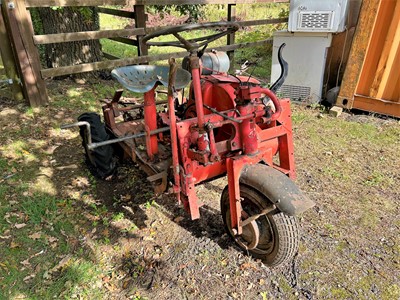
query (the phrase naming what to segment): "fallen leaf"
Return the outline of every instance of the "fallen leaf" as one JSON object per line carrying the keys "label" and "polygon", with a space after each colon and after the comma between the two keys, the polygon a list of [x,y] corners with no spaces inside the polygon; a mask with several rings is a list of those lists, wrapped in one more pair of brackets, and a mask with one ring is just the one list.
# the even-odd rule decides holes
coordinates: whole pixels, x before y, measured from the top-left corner
{"label": "fallen leaf", "polygon": [[47,236],[46,238],[49,243],[51,244],[59,240],[58,239],[58,238],[51,236]]}
{"label": "fallen leaf", "polygon": [[175,218],[174,217],[174,222],[178,223],[182,221],[184,218],[185,217],[179,216]]}
{"label": "fallen leaf", "polygon": [[9,219],[11,215],[8,213],[7,212],[4,216],[4,220],[8,223],[11,224],[11,221],[10,223]]}
{"label": "fallen leaf", "polygon": [[29,257],[31,258],[35,257],[44,253],[45,253],[45,250],[42,250],[38,252],[31,256]]}
{"label": "fallen leaf", "polygon": [[15,224],[15,228],[19,229],[24,227],[28,224],[22,223],[20,224]]}
{"label": "fallen leaf", "polygon": [[10,247],[12,249],[20,246],[20,244],[16,242],[12,241],[11,240]]}
{"label": "fallen leaf", "polygon": [[5,236],[1,236],[0,234],[0,239],[7,239],[11,238],[11,235]]}
{"label": "fallen leaf", "polygon": [[36,240],[40,238],[41,236],[41,232],[36,232],[28,236],[30,238],[34,240]]}
{"label": "fallen leaf", "polygon": [[49,273],[53,273],[61,269],[71,260],[72,256],[73,255],[68,255],[66,256],[54,267],[49,271]]}
{"label": "fallen leaf", "polygon": [[20,264],[21,264],[26,267],[30,267],[31,265],[29,261],[29,258],[28,258],[25,260],[20,262]]}
{"label": "fallen leaf", "polygon": [[47,280],[51,279],[51,273],[50,275],[48,271],[45,271],[43,275],[43,279],[47,279]]}
{"label": "fallen leaf", "polygon": [[130,281],[131,280],[126,280],[125,282],[124,280],[122,287],[123,289],[127,289],[129,285]]}
{"label": "fallen leaf", "polygon": [[24,283],[25,282],[28,281],[36,276],[35,274],[30,274],[32,275],[29,275],[23,278]]}

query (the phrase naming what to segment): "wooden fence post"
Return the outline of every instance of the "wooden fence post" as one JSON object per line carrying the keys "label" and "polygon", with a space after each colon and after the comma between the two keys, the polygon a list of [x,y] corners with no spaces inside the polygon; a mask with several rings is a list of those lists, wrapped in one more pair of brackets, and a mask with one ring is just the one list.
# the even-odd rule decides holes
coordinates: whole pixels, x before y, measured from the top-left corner
{"label": "wooden fence post", "polygon": [[33,30],[32,23],[29,12],[27,10],[24,1],[6,0],[4,4],[4,15],[8,32],[9,32],[9,37],[13,46],[14,54],[21,78],[24,95],[32,107],[42,106],[48,104],[48,97],[45,83],[41,76],[40,70],[41,70],[39,55],[38,51],[33,42]]}
{"label": "wooden fence post", "polygon": [[[228,4],[228,10],[227,21],[232,21],[232,22],[236,21],[236,4]],[[235,33],[234,33],[227,35],[227,45],[231,45],[235,43]],[[229,57],[231,62],[233,62],[234,58],[234,51],[228,51],[227,53]],[[233,66],[233,64],[230,65]]]}
{"label": "wooden fence post", "polygon": [[6,25],[4,21],[3,14],[5,3],[1,3],[0,8],[0,40],[2,41],[0,47],[0,53],[4,67],[7,78],[12,79],[13,82],[11,87],[12,93],[14,100],[20,100],[24,99],[24,98],[20,84],[20,80],[18,75],[12,50],[10,41],[6,31]]}
{"label": "wooden fence post", "polygon": [[[135,28],[146,28],[146,21],[145,6],[143,5],[134,5],[135,21]],[[142,44],[142,40],[143,36],[137,36],[138,48],[138,56],[143,56],[148,55],[148,48],[147,46]]]}

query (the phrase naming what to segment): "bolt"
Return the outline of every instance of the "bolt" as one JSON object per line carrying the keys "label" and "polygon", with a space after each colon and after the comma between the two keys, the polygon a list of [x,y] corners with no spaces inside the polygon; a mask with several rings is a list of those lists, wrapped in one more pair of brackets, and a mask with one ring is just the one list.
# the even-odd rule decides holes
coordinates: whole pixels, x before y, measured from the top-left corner
{"label": "bolt", "polygon": [[15,3],[13,2],[9,2],[8,5],[9,10],[10,9],[14,9],[15,7]]}

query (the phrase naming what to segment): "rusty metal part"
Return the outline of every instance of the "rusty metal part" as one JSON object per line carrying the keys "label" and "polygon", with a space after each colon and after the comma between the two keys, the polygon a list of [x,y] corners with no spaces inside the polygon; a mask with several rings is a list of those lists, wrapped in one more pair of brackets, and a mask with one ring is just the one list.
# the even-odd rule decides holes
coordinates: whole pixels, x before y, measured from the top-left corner
{"label": "rusty metal part", "polygon": [[204,107],[216,114],[223,117],[225,119],[238,123],[242,123],[242,120],[239,120],[222,113],[215,109],[205,104],[203,104]]}
{"label": "rusty metal part", "polygon": [[[168,184],[167,179],[168,174],[166,171],[162,171],[164,172],[153,174],[155,175],[148,176],[147,179],[150,182],[154,184],[154,190],[156,194],[160,194],[164,192],[166,189]],[[161,183],[156,185],[156,184],[154,183],[158,181],[161,181]]]}
{"label": "rusty metal part", "polygon": [[179,158],[178,145],[176,121],[175,110],[175,95],[174,97],[175,91],[175,84],[177,69],[178,67],[175,61],[172,57],[169,61],[170,69],[169,75],[168,90],[168,109],[170,125],[171,140],[172,160],[172,166],[174,178],[174,191],[176,195],[178,202],[180,202],[180,194],[181,190],[180,185],[180,175]]}
{"label": "rusty metal part", "polygon": [[[132,102],[120,101],[119,104],[126,105],[131,105],[131,106],[120,108],[118,109],[123,110],[125,110],[130,109],[130,110],[142,108],[144,107],[144,104],[139,104]],[[164,101],[159,101],[155,102],[156,107],[158,105],[168,104],[168,100],[162,100]]]}
{"label": "rusty metal part", "polygon": [[260,217],[265,215],[275,210],[276,208],[274,204],[272,207],[264,209],[258,214],[253,215],[242,221],[240,223],[241,226],[244,227],[250,223],[256,220]]}
{"label": "rusty metal part", "polygon": [[243,226],[243,230],[241,235],[235,237],[237,243],[243,248],[249,250],[255,249],[258,245],[259,243],[260,233],[259,228],[255,220],[251,220],[247,224]]}

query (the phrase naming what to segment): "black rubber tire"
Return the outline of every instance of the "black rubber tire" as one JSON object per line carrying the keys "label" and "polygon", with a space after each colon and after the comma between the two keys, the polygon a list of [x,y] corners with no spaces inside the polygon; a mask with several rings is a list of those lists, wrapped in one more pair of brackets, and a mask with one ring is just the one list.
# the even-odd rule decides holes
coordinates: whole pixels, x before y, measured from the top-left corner
{"label": "black rubber tire", "polygon": [[[103,146],[90,150],[86,147],[88,143],[86,134],[87,126],[80,126],[80,134],[82,138],[82,145],[85,150],[86,161],[92,174],[97,177],[103,179],[113,174],[115,170],[116,166],[116,162],[114,158],[114,150],[111,145],[107,145]],[[109,140],[110,137],[106,130],[105,125],[101,121],[100,116],[96,113],[84,113],[78,117],[78,121],[85,121],[89,123],[90,127],[92,142],[100,142],[104,141]]]}
{"label": "black rubber tire", "polygon": [[[263,261],[263,263],[271,267],[275,267],[284,264],[293,259],[298,250],[299,242],[299,232],[297,222],[295,217],[287,215],[278,211],[273,211],[266,215],[259,217],[256,221],[260,234],[259,242],[255,249],[249,250],[245,249],[238,241],[238,237],[235,237],[231,229],[231,225],[229,206],[229,198],[228,187],[226,187],[221,196],[221,212],[225,228],[228,233],[242,249],[249,253],[254,257]],[[248,186],[240,184],[240,194],[243,199],[242,204],[242,208],[249,217],[258,213],[262,210],[271,206],[271,202],[263,195],[256,190]]]}

